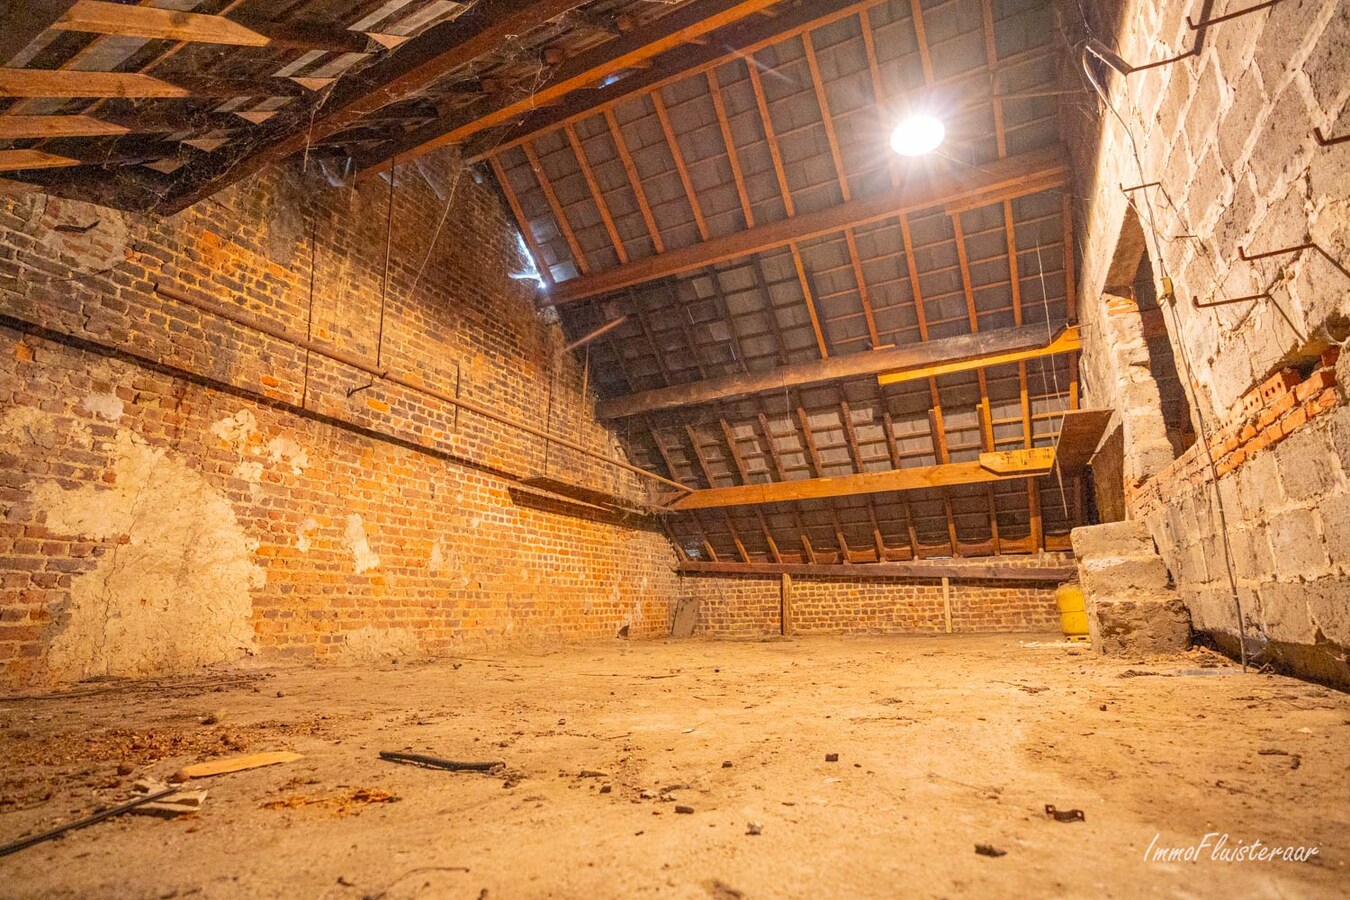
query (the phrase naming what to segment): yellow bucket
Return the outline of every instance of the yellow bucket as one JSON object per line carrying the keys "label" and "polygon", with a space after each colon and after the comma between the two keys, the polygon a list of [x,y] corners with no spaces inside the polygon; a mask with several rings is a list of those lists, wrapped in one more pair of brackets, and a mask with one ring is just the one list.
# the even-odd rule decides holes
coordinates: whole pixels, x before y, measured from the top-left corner
{"label": "yellow bucket", "polygon": [[1054,594],[1061,616],[1061,627],[1067,639],[1071,641],[1089,641],[1089,627],[1084,596],[1078,584],[1068,583],[1060,586]]}

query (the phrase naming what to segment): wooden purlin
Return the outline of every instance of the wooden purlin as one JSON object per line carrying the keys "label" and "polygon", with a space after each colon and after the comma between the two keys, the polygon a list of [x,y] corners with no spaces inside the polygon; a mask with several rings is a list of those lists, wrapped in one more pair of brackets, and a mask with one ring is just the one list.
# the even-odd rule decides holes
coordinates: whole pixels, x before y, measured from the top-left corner
{"label": "wooden purlin", "polygon": [[842,577],[852,581],[871,578],[928,578],[936,580],[943,578],[1049,583],[1061,583],[1073,579],[1078,574],[1074,565],[1012,565],[996,563],[948,562],[923,560],[918,562],[868,564],[858,565],[806,563],[743,563],[690,561],[679,566],[677,571],[687,574],[778,576],[783,574],[818,577]]}
{"label": "wooden purlin", "polygon": [[1068,171],[1061,147],[1057,146],[990,163],[975,174],[961,177],[939,176],[844,203],[724,235],[560,284],[547,301],[551,305],[563,305],[771,249],[786,248],[802,241],[948,203],[965,202],[984,205],[1063,183]]}
{"label": "wooden purlin", "polygon": [[1033,477],[1047,473],[1053,464],[1054,452],[1050,447],[981,455],[978,461],[949,463],[843,476],[828,476],[769,483],[712,488],[692,492],[670,502],[666,508],[675,511],[727,506],[749,505],[935,488]]}

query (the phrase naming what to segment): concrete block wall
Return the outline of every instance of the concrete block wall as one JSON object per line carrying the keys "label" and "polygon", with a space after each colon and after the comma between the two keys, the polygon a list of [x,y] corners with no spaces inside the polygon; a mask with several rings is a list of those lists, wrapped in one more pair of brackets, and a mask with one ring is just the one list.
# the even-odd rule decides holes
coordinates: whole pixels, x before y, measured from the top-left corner
{"label": "concrete block wall", "polygon": [[[1343,0],[1284,0],[1277,6],[1210,27],[1200,55],[1130,76],[1110,75],[1110,99],[1136,139],[1142,172],[1123,128],[1110,112],[1098,113],[1095,102],[1084,103],[1073,127],[1084,136],[1074,147],[1083,203],[1078,211],[1083,236],[1080,310],[1089,332],[1104,313],[1101,297],[1130,198],[1135,201],[1157,275],[1164,269],[1172,277],[1179,303],[1163,310],[1174,347],[1183,351],[1194,377],[1190,401],[1211,417],[1223,417],[1241,395],[1295,357],[1329,334],[1341,340],[1350,332],[1350,280],[1320,253],[1311,250],[1254,262],[1240,260],[1239,247],[1256,254],[1313,240],[1343,266],[1350,265],[1350,159],[1343,146],[1319,147],[1312,130],[1335,136],[1350,130],[1350,12]],[[1201,0],[1126,0],[1109,20],[1094,23],[1094,29],[1116,29],[1106,43],[1135,65],[1176,55],[1194,43],[1184,17],[1200,17]],[[1085,347],[1084,362],[1090,384],[1107,394],[1114,379],[1102,345]],[[1192,297],[1205,302],[1268,292],[1274,299],[1204,309],[1193,308]],[[1154,181],[1162,185],[1123,195],[1121,188]]]}
{"label": "concrete block wall", "polygon": [[[883,578],[862,580],[819,576],[791,576],[789,621],[791,634],[945,634],[949,603],[953,633],[1059,632],[1059,615],[1053,594],[1057,584],[999,580],[951,580],[946,600],[940,579]],[[760,576],[684,575],[681,579],[682,595],[700,600],[700,611],[696,634],[722,638],[758,638],[781,633],[781,578]],[[1010,567],[1037,564],[1067,564],[1068,554],[1047,554],[1043,557],[1008,558],[999,562]]]}
{"label": "concrete block wall", "polygon": [[[1284,369],[1305,380],[1322,364],[1321,353],[1350,334],[1350,280],[1341,269],[1350,264],[1350,154],[1344,145],[1319,147],[1313,131],[1336,137],[1350,130],[1350,7],[1342,0],[1284,0],[1276,6],[1210,27],[1199,52],[1178,62],[1128,76],[1110,74],[1110,100],[1136,140],[1137,162],[1122,124],[1090,101],[1078,121],[1077,161],[1082,262],[1079,305],[1084,322],[1085,405],[1118,406],[1117,386],[1131,379],[1112,357],[1106,329],[1108,273],[1129,230],[1126,211],[1133,199],[1158,284],[1164,271],[1173,281],[1177,302],[1162,301],[1164,320],[1197,428],[1224,461],[1217,485],[1202,471],[1209,466],[1201,445],[1133,490],[1126,515],[1146,521],[1197,628],[1232,650],[1241,630],[1266,660],[1306,676],[1348,684],[1344,624],[1349,599],[1342,519],[1329,515],[1346,490],[1344,461],[1333,440],[1346,416],[1343,389],[1330,405],[1318,401],[1317,417],[1275,427],[1283,443],[1266,434],[1240,452],[1214,433],[1243,412],[1247,397]],[[1089,29],[1133,65],[1176,56],[1196,41],[1184,18],[1201,19],[1202,0],[1129,0],[1093,8]],[[1240,629],[1224,562],[1223,517],[1232,540],[1246,622]],[[1314,249],[1257,261],[1241,260],[1238,248],[1256,254],[1314,241],[1333,261]],[[1271,298],[1207,308],[1191,304],[1268,293]],[[1160,181],[1126,196],[1120,187]],[[1233,11],[1217,3],[1214,15]]]}
{"label": "concrete block wall", "polygon": [[633,638],[667,633],[675,585],[673,549],[654,526],[584,512],[521,487],[518,479],[543,472],[640,499],[646,492],[638,477],[436,402],[223,321],[155,293],[156,282],[186,290],[382,365],[623,458],[613,435],[595,421],[558,327],[535,310],[517,237],[496,197],[462,173],[451,157],[401,172],[392,193],[393,230],[385,232],[391,197],[387,180],[334,188],[295,168],[268,171],[171,219],[135,216],[33,193],[0,197],[0,489],[0,680],[8,684],[52,683],[100,675],[148,676],[246,656],[337,659],[423,655],[491,645],[611,638],[626,624]]}

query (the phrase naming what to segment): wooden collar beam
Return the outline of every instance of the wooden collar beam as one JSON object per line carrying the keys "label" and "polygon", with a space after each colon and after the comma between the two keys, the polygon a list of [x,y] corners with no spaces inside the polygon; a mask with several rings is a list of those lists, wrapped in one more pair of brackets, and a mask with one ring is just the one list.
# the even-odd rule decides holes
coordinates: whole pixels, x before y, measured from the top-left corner
{"label": "wooden collar beam", "polygon": [[1048,342],[1043,326],[1022,326],[911,344],[901,347],[838,356],[776,368],[766,372],[748,372],[662,388],[600,401],[596,408],[598,418],[616,419],[687,406],[711,403],[772,390],[776,391],[842,379],[875,375],[882,384],[919,379],[1079,349],[1078,326],[1069,326]]}
{"label": "wooden collar beam", "polygon": [[1011,565],[995,563],[965,563],[936,561],[903,563],[829,564],[743,563],[686,561],[679,564],[677,571],[682,574],[707,575],[781,576],[786,575],[847,578],[851,580],[878,578],[907,578],[999,580],[1034,582],[1064,582],[1074,577],[1077,571],[1075,566],[1027,565]]}
{"label": "wooden collar beam", "polygon": [[679,511],[807,500],[942,487],[1033,477],[1047,474],[1054,465],[1054,450],[1050,448],[1032,448],[1020,450],[981,453],[977,461],[950,463],[877,472],[696,490],[667,504],[665,509]]}
{"label": "wooden collar beam", "polygon": [[765,224],[560,283],[544,300],[547,305],[559,306],[690,271],[717,263],[921,210],[954,204],[986,205],[1064,185],[1068,171],[1062,148],[1057,146],[990,163],[978,170],[937,176],[907,184],[821,210]]}
{"label": "wooden collar beam", "polygon": [[[1073,325],[1067,327],[1047,342],[1034,347],[991,353],[985,356],[962,359],[952,358],[948,361],[929,366],[884,372],[877,377],[879,385],[887,385],[1024,361],[1036,358],[1075,351],[1082,349],[1078,326]],[[1018,332],[1031,331],[1040,333],[1044,340],[1047,330],[1038,326],[1020,326],[1006,330]],[[970,337],[991,336],[1000,333],[996,331],[975,334]],[[926,346],[941,343],[941,339]]]}

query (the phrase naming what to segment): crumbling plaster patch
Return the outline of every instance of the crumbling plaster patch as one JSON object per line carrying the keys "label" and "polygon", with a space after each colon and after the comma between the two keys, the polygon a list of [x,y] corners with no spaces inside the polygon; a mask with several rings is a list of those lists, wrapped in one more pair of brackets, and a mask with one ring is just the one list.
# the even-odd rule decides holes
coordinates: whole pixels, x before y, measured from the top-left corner
{"label": "crumbling plaster patch", "polygon": [[351,514],[347,516],[344,537],[347,546],[353,557],[356,573],[360,574],[378,567],[380,563],[380,557],[371,547],[366,533],[362,517],[358,514]]}
{"label": "crumbling plaster patch", "polygon": [[250,591],[263,586],[266,572],[251,560],[257,543],[248,538],[228,502],[203,477],[161,449],[150,447],[130,431],[120,429],[110,447],[111,487],[87,485],[70,491],[51,481],[29,486],[34,507],[45,514],[47,529],[56,533],[113,542],[93,570],[75,579],[65,608],[57,612],[57,629],[47,656],[48,673],[57,680],[73,680],[103,675],[138,676],[178,672],[202,665],[240,658],[255,651]]}
{"label": "crumbling plaster patch", "polygon": [[81,400],[81,405],[84,410],[97,417],[110,422],[116,422],[121,419],[124,411],[124,402],[113,393],[90,394]]}

